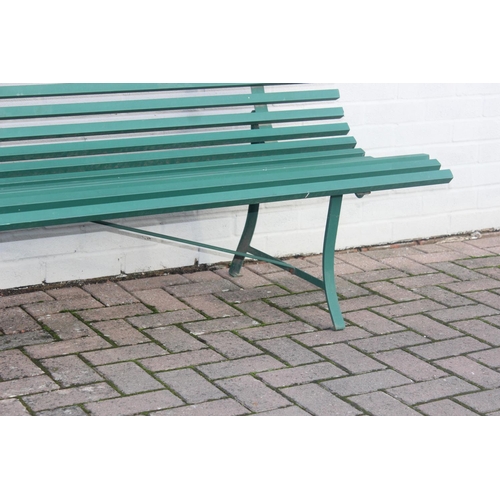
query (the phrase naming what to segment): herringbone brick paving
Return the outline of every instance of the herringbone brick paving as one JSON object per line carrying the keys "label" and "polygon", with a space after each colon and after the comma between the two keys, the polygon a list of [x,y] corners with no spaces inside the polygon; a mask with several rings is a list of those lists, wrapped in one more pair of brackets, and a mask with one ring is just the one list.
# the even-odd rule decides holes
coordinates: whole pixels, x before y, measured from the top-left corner
{"label": "herringbone brick paving", "polygon": [[[208,416],[215,415],[305,416],[314,415],[447,416],[500,415],[500,233],[489,233],[478,239],[459,238],[394,247],[337,253],[336,268],[341,305],[348,325],[342,332],[333,331],[322,290],[266,263],[247,263],[241,278],[231,278],[223,264],[199,271],[168,274],[0,292],[0,415],[95,415]],[[320,277],[321,255],[288,260]]]}

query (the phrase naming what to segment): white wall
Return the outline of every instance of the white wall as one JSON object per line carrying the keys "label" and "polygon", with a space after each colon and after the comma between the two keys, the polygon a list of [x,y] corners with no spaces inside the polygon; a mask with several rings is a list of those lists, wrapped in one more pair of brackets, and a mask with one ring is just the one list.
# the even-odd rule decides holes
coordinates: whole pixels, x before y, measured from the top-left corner
{"label": "white wall", "polygon": [[[337,249],[461,233],[500,227],[500,84],[331,84],[341,90],[341,100],[352,134],[368,155],[376,156],[427,153],[452,170],[455,178],[450,185],[375,193],[360,200],[352,196],[345,196]],[[139,237],[128,237],[91,225],[81,225],[0,233],[0,289],[54,282],[107,276],[191,265],[197,260],[202,264],[229,260],[229,256],[164,242],[158,243]],[[321,252],[327,201],[323,199],[263,206],[253,245],[277,256]],[[224,209],[126,220],[125,224],[227,247],[235,248],[245,220],[245,209]]]}

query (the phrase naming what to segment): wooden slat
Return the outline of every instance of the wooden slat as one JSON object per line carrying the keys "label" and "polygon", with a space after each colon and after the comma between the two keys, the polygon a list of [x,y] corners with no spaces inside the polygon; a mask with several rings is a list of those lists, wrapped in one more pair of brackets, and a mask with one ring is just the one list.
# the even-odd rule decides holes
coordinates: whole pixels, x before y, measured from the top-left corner
{"label": "wooden slat", "polygon": [[0,128],[0,140],[21,140],[47,138],[60,138],[81,135],[100,135],[116,133],[124,133],[160,131],[200,128],[240,126],[255,124],[298,122],[326,119],[337,119],[343,117],[343,108],[328,108],[326,109],[279,111],[264,113],[247,113],[206,115],[174,118],[157,118],[145,120],[130,120],[54,125],[24,127]]}
{"label": "wooden slat", "polygon": [[98,114],[141,112],[152,111],[169,111],[183,109],[189,109],[248,106],[275,104],[286,104],[333,101],[339,98],[339,90],[313,90],[307,91],[242,94],[220,96],[172,97],[168,98],[93,102],[62,104],[41,104],[26,106],[18,106],[0,107],[0,119],[12,119],[69,116],[80,116]]}
{"label": "wooden slat", "polygon": [[0,163],[6,161],[51,158],[128,152],[133,151],[147,151],[177,148],[195,147],[251,143],[270,141],[288,141],[298,139],[307,139],[345,135],[350,131],[347,123],[328,123],[330,124],[293,126],[274,128],[253,129],[216,132],[188,133],[179,135],[119,138],[95,140],[78,140],[66,142],[22,145],[0,145]]}

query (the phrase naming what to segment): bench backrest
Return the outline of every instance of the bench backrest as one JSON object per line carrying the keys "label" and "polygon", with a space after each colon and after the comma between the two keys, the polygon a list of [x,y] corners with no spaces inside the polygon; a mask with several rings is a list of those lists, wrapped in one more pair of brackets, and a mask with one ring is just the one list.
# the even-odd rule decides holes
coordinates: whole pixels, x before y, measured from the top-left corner
{"label": "bench backrest", "polygon": [[[115,168],[123,162],[129,165],[176,163],[193,159],[193,148],[197,148],[196,160],[227,159],[244,156],[292,154],[311,150],[318,154],[322,151],[336,152],[339,156],[363,156],[363,151],[355,147],[356,141],[347,135],[350,127],[338,119],[343,118],[343,109],[335,104],[340,94],[337,90],[273,84],[57,84],[0,86],[0,177],[18,175],[20,166],[31,173],[47,173],[49,169],[60,168],[67,173],[70,169]],[[48,159],[68,156],[83,157],[56,167]],[[16,160],[34,160],[20,163]]]}

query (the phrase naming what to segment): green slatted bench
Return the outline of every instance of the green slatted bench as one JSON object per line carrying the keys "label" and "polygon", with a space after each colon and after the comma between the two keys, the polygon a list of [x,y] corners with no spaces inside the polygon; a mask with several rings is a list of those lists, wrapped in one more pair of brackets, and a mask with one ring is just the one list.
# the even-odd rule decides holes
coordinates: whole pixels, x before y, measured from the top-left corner
{"label": "green slatted bench", "polygon": [[[440,163],[424,154],[379,158],[367,157],[349,134],[349,126],[340,120],[344,111],[336,105],[338,90],[318,89],[311,86],[243,83],[239,84],[53,84],[0,86],[0,231],[47,226],[91,222],[116,230],[132,232],[225,252],[234,255],[229,274],[237,276],[246,257],[272,263],[324,289],[335,330],[345,328],[336,292],[334,272],[334,251],[343,194],[360,195],[374,191],[449,183],[453,177],[450,170],[440,170]],[[252,247],[251,243],[261,203],[308,199],[327,196],[330,200],[323,247],[323,281]],[[116,224],[112,219],[242,205],[248,206],[247,220],[237,250],[231,250]]]}

